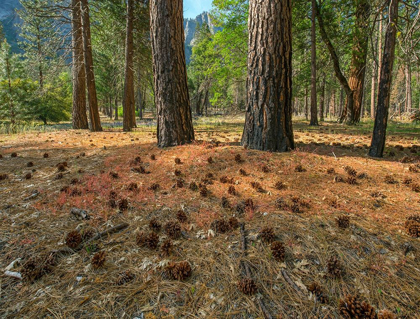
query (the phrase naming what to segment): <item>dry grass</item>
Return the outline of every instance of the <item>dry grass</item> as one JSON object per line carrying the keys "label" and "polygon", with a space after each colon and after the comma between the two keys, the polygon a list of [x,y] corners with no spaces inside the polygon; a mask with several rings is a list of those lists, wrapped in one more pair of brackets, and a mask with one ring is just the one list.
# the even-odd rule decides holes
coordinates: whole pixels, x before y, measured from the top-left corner
{"label": "dry grass", "polygon": [[[408,178],[419,185],[420,175],[408,167],[419,162],[419,157],[411,151],[420,136],[390,136],[391,145],[405,147],[392,148],[396,155],[382,160],[369,159],[365,155],[370,136],[345,131],[339,126],[329,125],[309,132],[301,123],[296,126],[297,150],[286,154],[267,153],[242,149],[239,145],[240,124],[233,119],[224,126],[199,125],[196,144],[162,150],[156,148],[153,131],[142,129],[129,134],[114,132],[93,133],[69,131],[20,135],[16,137],[0,136],[1,144],[0,174],[7,174],[8,178],[0,181],[0,265],[2,269],[18,258],[25,260],[65,246],[65,237],[71,231],[89,227],[99,232],[123,222],[130,224],[128,229],[105,238],[72,255],[62,257],[52,271],[33,283],[1,276],[0,318],[38,318],[43,317],[76,318],[131,318],[135,317],[160,318],[264,318],[259,298],[274,318],[338,318],[339,300],[350,294],[359,294],[378,311],[387,309],[402,318],[417,318],[420,300],[419,239],[409,237],[404,228],[405,218],[420,211],[420,195],[401,181]],[[169,255],[136,244],[136,234],[141,231],[148,233],[150,221],[154,218],[163,225],[176,219],[180,210],[186,213],[187,221],[181,224],[183,236],[172,241],[173,246]],[[248,254],[246,258],[258,289],[257,294],[248,296],[238,291],[238,282],[247,275],[240,265],[242,257],[240,230],[234,228],[223,234],[210,230],[213,221],[238,217],[248,231]],[[265,227],[273,227],[276,238],[285,248],[285,262],[277,261],[272,255],[270,245],[259,238],[258,233]],[[169,263],[186,261],[192,266],[192,276],[181,281],[171,279],[166,270]],[[353,184],[333,182],[335,175],[347,179],[346,166],[366,175]],[[344,268],[338,279],[327,274],[327,262],[334,255]],[[307,289],[314,282],[321,284],[328,302],[321,305]],[[106,251],[106,264],[95,270],[90,262],[97,251]],[[69,212],[74,207],[87,210],[91,219],[78,221]],[[111,190],[117,203],[127,199],[128,210],[109,207]],[[207,197],[200,196],[200,190],[189,190],[190,182],[199,184],[206,180]],[[350,228],[339,229],[336,219],[343,214],[350,217]],[[67,162],[62,179],[57,179],[57,164]],[[229,192],[230,183],[219,182],[223,176],[232,177],[235,193]],[[301,209],[279,209],[278,199]],[[298,292],[281,274],[283,268],[301,292]],[[163,229],[157,232],[161,245],[169,238]],[[140,166],[136,157],[140,157],[146,175],[132,169]],[[388,184],[383,180],[388,174],[400,183]],[[263,191],[252,188],[251,182],[259,182]],[[243,204],[251,198],[255,207]],[[411,159],[406,163],[400,163],[405,156]],[[33,177],[28,180],[24,177],[30,171]],[[175,170],[182,171],[181,176],[175,176]],[[138,188],[126,187],[135,182]],[[177,181],[183,178],[183,188]],[[335,174],[327,174],[333,167]],[[27,162],[34,163],[29,170]],[[248,173],[242,176],[240,168]]]}

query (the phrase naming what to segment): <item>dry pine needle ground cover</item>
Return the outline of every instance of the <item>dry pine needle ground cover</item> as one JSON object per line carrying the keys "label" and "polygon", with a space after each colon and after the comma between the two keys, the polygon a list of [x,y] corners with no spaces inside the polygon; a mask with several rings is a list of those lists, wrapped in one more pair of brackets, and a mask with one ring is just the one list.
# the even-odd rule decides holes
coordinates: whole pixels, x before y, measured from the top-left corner
{"label": "dry pine needle ground cover", "polygon": [[[5,318],[278,318],[416,318],[420,311],[419,227],[420,195],[419,134],[390,135],[386,157],[380,161],[366,157],[370,136],[332,123],[310,131],[301,123],[295,125],[297,149],[287,155],[246,150],[239,146],[241,123],[233,120],[223,125],[201,124],[196,126],[197,142],[191,145],[161,150],[156,147],[153,129],[143,127],[132,133],[111,132],[93,133],[72,131],[0,136],[0,266],[2,270],[0,298],[0,317]],[[4,275],[6,270],[23,275],[23,280]],[[97,235],[118,225],[123,227],[112,233]]]}

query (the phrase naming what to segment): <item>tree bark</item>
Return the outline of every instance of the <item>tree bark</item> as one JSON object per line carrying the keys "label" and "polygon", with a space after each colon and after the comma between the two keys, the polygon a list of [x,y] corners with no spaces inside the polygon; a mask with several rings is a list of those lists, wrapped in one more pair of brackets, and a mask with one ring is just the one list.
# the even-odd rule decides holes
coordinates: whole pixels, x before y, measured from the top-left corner
{"label": "tree bark", "polygon": [[311,114],[310,125],[315,126],[319,125],[317,115],[317,88],[316,79],[317,81],[316,74],[317,70],[316,59],[316,0],[312,0],[311,29]]}
{"label": "tree bark", "polygon": [[72,64],[73,97],[72,118],[73,129],[87,129],[89,128],[86,110],[86,88],[85,75],[86,75],[84,63],[83,43],[83,39],[81,17],[81,5],[80,0],[72,0],[72,53]]}
{"label": "tree bark", "polygon": [[123,108],[123,131],[131,131],[133,127],[133,109],[134,111],[134,119],[135,117],[135,96],[134,83],[133,56],[134,48],[133,31],[134,9],[134,0],[127,0],[126,25],[126,42],[125,65],[125,81],[124,85]]}
{"label": "tree bark", "polygon": [[187,81],[186,64],[184,48],[183,9],[183,0],[151,0],[150,4],[152,51],[153,58],[155,102],[157,109],[157,115],[158,119],[157,128],[158,147],[166,147],[180,145],[194,141],[194,134]]}
{"label": "tree bark", "polygon": [[249,39],[247,93],[247,104],[245,124],[242,140],[242,146],[252,149],[284,152],[294,148],[294,142],[292,124],[292,48],[291,25],[291,0],[249,0]]}
{"label": "tree bark", "polygon": [[95,81],[93,62],[91,39],[90,22],[89,9],[88,0],[81,0],[82,9],[83,35],[83,41],[85,64],[89,106],[89,113],[91,125],[91,131],[95,132],[98,131],[102,131],[98,107],[97,95]]}
{"label": "tree bark", "polygon": [[325,95],[326,77],[324,73],[321,87],[321,95],[320,104],[319,113],[320,121],[324,121],[324,117],[325,103]]}
{"label": "tree bark", "polygon": [[356,15],[356,19],[353,36],[353,40],[352,57],[350,70],[349,85],[353,93],[354,102],[353,109],[349,108],[350,114],[348,114],[348,124],[354,124],[360,122],[361,112],[363,99],[365,75],[366,73],[366,64],[369,39],[369,33],[366,31],[369,25],[370,7],[369,0],[357,0]]}
{"label": "tree bark", "polygon": [[369,156],[382,158],[385,146],[387,125],[390,102],[390,98],[392,79],[392,72],[394,63],[396,38],[398,17],[398,0],[390,0],[389,9],[389,22],[386,33],[385,38],[384,52],[383,54],[380,78],[377,105],[377,111],[371,145],[369,152]]}

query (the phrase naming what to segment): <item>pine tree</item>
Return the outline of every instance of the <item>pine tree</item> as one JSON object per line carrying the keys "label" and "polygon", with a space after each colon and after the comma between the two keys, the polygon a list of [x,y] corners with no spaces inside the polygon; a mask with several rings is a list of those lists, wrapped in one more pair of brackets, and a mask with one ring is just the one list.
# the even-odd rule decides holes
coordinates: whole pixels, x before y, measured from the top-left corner
{"label": "pine tree", "polygon": [[291,20],[291,0],[267,0],[263,2],[256,0],[250,0],[249,5],[249,39],[248,68],[248,102],[244,130],[242,138],[242,145],[251,149],[284,152],[294,148],[294,142],[291,117],[292,117],[292,53]]}

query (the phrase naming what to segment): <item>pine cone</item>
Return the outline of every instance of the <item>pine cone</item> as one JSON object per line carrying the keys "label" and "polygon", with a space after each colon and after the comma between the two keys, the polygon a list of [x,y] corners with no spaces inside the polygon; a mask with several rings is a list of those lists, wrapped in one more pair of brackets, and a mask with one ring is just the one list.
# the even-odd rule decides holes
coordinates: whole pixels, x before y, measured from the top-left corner
{"label": "pine cone", "polygon": [[412,178],[404,178],[403,183],[404,185],[408,185],[407,186],[412,184],[413,182]]}
{"label": "pine cone", "polygon": [[229,185],[228,192],[230,195],[236,195],[236,190],[234,186],[232,184],[230,187]]}
{"label": "pine cone", "polygon": [[43,275],[41,266],[41,262],[40,257],[32,257],[25,262],[22,268],[21,272],[23,280],[30,282],[32,282],[42,277]]}
{"label": "pine cone", "polygon": [[337,218],[336,221],[338,227],[344,229],[348,228],[350,224],[350,217],[346,215],[342,215]]}
{"label": "pine cone", "polygon": [[109,174],[112,178],[117,179],[119,178],[119,174],[116,172],[110,172]]}
{"label": "pine cone", "polygon": [[0,174],[0,181],[8,179],[8,175],[3,173],[4,174]]}
{"label": "pine cone", "polygon": [[148,248],[153,250],[157,248],[159,243],[159,237],[155,232],[151,232],[146,236],[144,245],[148,247]]}
{"label": "pine cone", "polygon": [[235,206],[235,210],[239,215],[243,215],[245,213],[246,207],[246,206],[245,202],[240,202]]}
{"label": "pine cone", "polygon": [[202,185],[200,188],[200,195],[203,197],[207,197],[208,195],[208,191],[205,185]]}
{"label": "pine cone", "polygon": [[338,260],[336,256],[332,256],[328,261],[327,265],[327,269],[329,274],[334,277],[340,277],[342,274],[342,269],[340,261]]}
{"label": "pine cone", "polygon": [[121,199],[118,203],[118,207],[120,211],[126,211],[128,208],[128,200],[126,199]]}
{"label": "pine cone", "polygon": [[249,295],[254,295],[257,291],[257,286],[252,278],[245,278],[241,280],[240,280],[238,284],[238,287],[240,291],[244,294]]}
{"label": "pine cone", "polygon": [[313,293],[318,301],[324,304],[327,303],[328,303],[329,299],[328,298],[325,294],[323,289],[318,283],[314,282],[308,288],[309,291]]}
{"label": "pine cone", "polygon": [[240,154],[236,154],[234,160],[235,158],[235,162],[240,163],[242,162],[242,159]]}
{"label": "pine cone", "polygon": [[183,163],[182,162],[181,159],[177,158],[175,158],[174,162],[175,160],[175,164],[179,165]]}
{"label": "pine cone", "polygon": [[345,170],[349,176],[356,177],[357,175],[357,171],[351,167],[347,166],[346,165]]}
{"label": "pine cone", "polygon": [[300,164],[295,167],[295,172],[306,172],[306,169]]}
{"label": "pine cone", "polygon": [[138,186],[137,183],[131,182],[133,183],[130,183],[127,187],[128,190],[130,191],[134,191],[138,190]]}
{"label": "pine cone", "polygon": [[240,175],[245,176],[249,175],[247,173],[244,169],[240,169],[239,171]]}
{"label": "pine cone", "polygon": [[420,185],[416,183],[413,183],[411,186],[412,191],[417,192],[415,193],[419,193],[420,191]]}
{"label": "pine cone", "polygon": [[220,219],[213,221],[211,225],[211,229],[212,229],[218,233],[226,233],[230,231],[230,224],[224,219]]}
{"label": "pine cone", "polygon": [[288,210],[290,207],[289,206],[283,198],[278,198],[277,200],[276,198],[275,204],[276,208],[280,210]]}
{"label": "pine cone", "polygon": [[235,217],[231,217],[228,222],[229,222],[229,225],[231,229],[237,229],[239,226],[239,222],[237,218]]}
{"label": "pine cone", "polygon": [[105,251],[101,251],[97,253],[93,256],[91,263],[94,269],[98,269],[102,267],[105,263],[106,259],[106,253]]}
{"label": "pine cone", "polygon": [[120,286],[125,284],[133,280],[135,276],[134,275],[131,271],[128,270],[120,273],[118,278],[116,282],[116,284]]}
{"label": "pine cone", "polygon": [[408,219],[405,223],[405,227],[407,231],[407,232],[411,237],[416,238],[420,237],[420,222],[416,222],[418,221],[412,219]]}
{"label": "pine cone", "polygon": [[77,231],[73,231],[69,233],[68,233],[66,237],[66,245],[70,248],[74,249],[78,247],[82,242],[82,238],[81,234]]}
{"label": "pine cone", "polygon": [[353,185],[357,185],[357,181],[356,178],[352,177],[354,176],[349,176],[346,181],[348,184]]}
{"label": "pine cone", "polygon": [[181,170],[176,169],[174,172],[174,175],[178,177],[181,176],[182,172],[181,174]]}
{"label": "pine cone", "polygon": [[374,308],[364,301],[361,300],[360,296],[356,295],[355,296],[349,295],[344,298],[344,300],[339,300],[339,309],[340,313],[344,318],[353,319],[376,319],[377,317],[376,313]]}
{"label": "pine cone", "polygon": [[271,252],[276,261],[284,261],[285,257],[285,250],[284,246],[281,242],[277,241],[276,241],[271,244]]}
{"label": "pine cone", "polygon": [[328,168],[327,171],[327,173],[333,175],[331,174],[335,174],[335,169],[333,168]]}
{"label": "pine cone", "polygon": [[161,251],[164,256],[170,256],[172,252],[173,246],[172,240],[168,239],[164,241],[161,246]]}
{"label": "pine cone", "polygon": [[175,262],[171,262],[167,267],[167,271],[170,277],[173,279],[177,280],[182,281],[191,276],[192,272],[191,265],[186,261],[182,261],[177,263]]}
{"label": "pine cone", "polygon": [[195,191],[199,190],[198,189],[198,188],[197,184],[193,181],[194,182],[191,182],[189,186],[190,190]]}
{"label": "pine cone", "polygon": [[275,235],[273,228],[269,227],[265,227],[260,231],[259,235],[263,242],[270,243],[274,241],[276,236]]}
{"label": "pine cone", "polygon": [[263,165],[261,169],[263,173],[269,173],[270,171],[269,167],[267,165]]}
{"label": "pine cone", "polygon": [[278,190],[282,190],[287,188],[287,187],[283,182],[279,181],[277,183],[276,181],[275,188]]}
{"label": "pine cone", "polygon": [[188,218],[186,214],[183,210],[179,210],[177,213],[177,220],[181,223],[186,223],[188,220]]}
{"label": "pine cone", "polygon": [[385,176],[385,180],[384,178],[385,183],[390,184],[395,184],[399,183],[390,175]]}
{"label": "pine cone", "polygon": [[181,179],[177,179],[176,183],[176,187],[179,188],[183,188],[184,186],[184,180],[180,178]]}
{"label": "pine cone", "polygon": [[229,209],[231,207],[229,201],[226,197],[222,197],[221,202],[221,206],[224,208]]}
{"label": "pine cone", "polygon": [[150,159],[154,161],[155,159],[156,161],[156,157],[155,154],[152,154],[150,157]]}
{"label": "pine cone", "polygon": [[178,239],[181,235],[181,227],[178,222],[175,221],[171,221],[167,223],[164,228],[166,233],[170,238],[174,239]]}
{"label": "pine cone", "polygon": [[212,157],[208,157],[207,160],[209,164],[215,163],[214,162]]}
{"label": "pine cone", "polygon": [[149,225],[149,229],[153,231],[158,232],[160,231],[162,226],[161,225],[159,221],[155,218],[154,218],[150,220]]}
{"label": "pine cone", "polygon": [[255,208],[255,206],[253,200],[250,198],[249,198],[245,200],[245,208],[247,209],[254,210]]}
{"label": "pine cone", "polygon": [[155,191],[159,190],[160,186],[158,183],[154,183],[147,189],[154,191]]}

